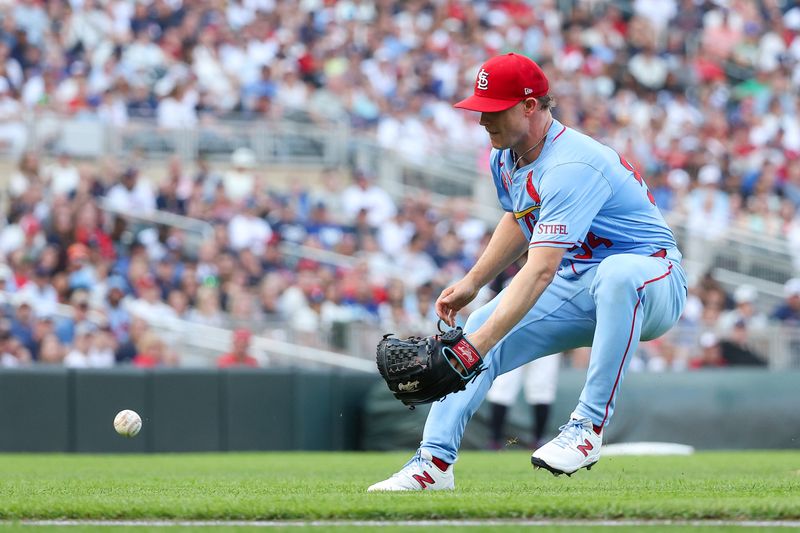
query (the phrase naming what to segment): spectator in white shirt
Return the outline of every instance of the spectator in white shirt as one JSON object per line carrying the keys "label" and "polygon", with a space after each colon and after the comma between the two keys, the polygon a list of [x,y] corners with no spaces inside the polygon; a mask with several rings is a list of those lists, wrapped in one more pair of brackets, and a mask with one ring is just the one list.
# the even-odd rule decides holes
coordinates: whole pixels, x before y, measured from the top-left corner
{"label": "spectator in white shirt", "polygon": [[99,368],[112,367],[115,363],[115,355],[114,350],[116,346],[116,341],[109,327],[105,326],[95,331],[92,339],[92,343],[89,352],[89,361],[90,367]]}
{"label": "spectator in white shirt", "polygon": [[226,172],[223,178],[223,184],[226,196],[233,202],[239,202],[253,197],[256,185],[256,178],[252,171],[256,165],[256,157],[254,152],[250,148],[242,147],[235,150],[231,155],[231,163],[234,168]]}
{"label": "spectator in white shirt", "polygon": [[195,110],[196,96],[186,90],[185,86],[181,84],[177,84],[170,93],[170,94],[159,102],[157,110],[157,119],[159,127],[167,130],[176,129],[186,129],[193,128],[197,123],[197,115]]}
{"label": "spectator in white shirt", "polygon": [[16,157],[22,153],[27,143],[27,129],[24,123],[22,113],[23,109],[19,101],[12,97],[10,93],[10,85],[5,77],[0,77],[0,151],[10,154],[12,157]]}
{"label": "spectator in white shirt", "polygon": [[233,217],[229,223],[228,230],[229,243],[234,250],[251,249],[255,255],[262,256],[266,245],[272,236],[272,230],[269,225],[263,218],[259,217],[258,209],[254,201],[251,200],[244,203],[244,209],[239,213]]}
{"label": "spectator in white shirt", "polygon": [[18,213],[13,213],[8,220],[7,224],[0,232],[0,257],[6,257],[18,250],[23,249],[28,253],[34,253],[40,251],[46,246],[46,239],[40,223],[34,215],[28,214],[20,217]]}
{"label": "spectator in white shirt", "polygon": [[127,310],[133,316],[141,318],[150,323],[163,323],[177,318],[175,311],[168,305],[162,301],[160,290],[154,279],[148,275],[144,275],[138,282],[136,286],[139,297],[134,300],[127,303]]}
{"label": "spectator in white shirt", "polygon": [[152,188],[148,181],[139,179],[139,173],[138,169],[131,167],[124,172],[119,183],[114,186],[108,191],[107,199],[112,208],[128,213],[136,213],[149,212],[155,210],[156,204],[155,196]]}
{"label": "spectator in white shirt", "polygon": [[62,151],[58,155],[56,162],[51,165],[46,166],[44,170],[44,178],[49,184],[50,189],[53,194],[57,196],[67,196],[76,189],[80,181],[80,176],[78,168],[72,162],[68,153]]}
{"label": "spectator in white shirt", "polygon": [[413,222],[408,218],[406,210],[401,208],[392,219],[388,220],[379,227],[377,234],[378,241],[382,250],[388,254],[393,254],[406,246],[413,236],[415,231]]}
{"label": "spectator in white shirt", "polygon": [[149,32],[143,31],[139,31],[134,42],[124,48],[122,59],[122,65],[127,70],[139,74],[146,74],[164,66],[165,62],[165,56],[160,47],[150,40]]}
{"label": "spectator in white shirt", "polygon": [[73,340],[72,347],[64,358],[64,366],[71,368],[87,368],[90,366],[89,361],[89,354],[92,338],[92,332],[91,328],[84,326],[76,328],[75,335]]}
{"label": "spectator in white shirt", "polygon": [[281,82],[278,86],[276,97],[276,101],[284,110],[287,113],[304,109],[309,97],[308,86],[302,81],[294,68],[288,67],[282,77]]}
{"label": "spectator in white shirt", "polygon": [[689,222],[689,230],[693,237],[708,240],[714,240],[723,235],[729,225],[730,211],[730,204],[728,195],[721,188],[722,172],[716,164],[709,164],[701,167],[698,173],[698,187],[690,193],[686,200],[688,207],[687,211],[693,217]]}
{"label": "spectator in white shirt", "polygon": [[655,53],[654,47],[648,45],[644,51],[632,57],[628,67],[631,74],[639,83],[648,89],[653,90],[658,90],[664,87],[668,73],[668,68],[666,62]]}
{"label": "spectator in white shirt", "polygon": [[437,268],[435,263],[428,253],[424,251],[426,242],[418,232],[412,238],[407,249],[403,250],[398,253],[396,258],[398,271],[405,273],[403,280],[409,288],[415,289],[421,285],[432,281],[436,274]]}
{"label": "spectator in white shirt", "polygon": [[356,171],[354,177],[354,184],[346,188],[342,193],[342,204],[348,221],[354,221],[361,210],[365,210],[367,214],[367,223],[373,227],[379,227],[386,221],[394,217],[396,212],[396,206],[386,191],[373,183],[373,177],[362,171]]}
{"label": "spectator in white shirt", "polygon": [[12,173],[8,179],[7,189],[12,198],[20,198],[32,185],[41,184],[41,179],[40,162],[38,154],[34,151],[28,151],[20,156],[17,170]]}
{"label": "spectator in white shirt", "polygon": [[50,271],[44,267],[39,265],[34,269],[31,281],[27,282],[18,293],[18,298],[29,303],[37,316],[50,316],[54,315],[57,309],[58,299],[58,293],[49,281]]}
{"label": "spectator in white shirt", "polygon": [[13,337],[10,331],[5,329],[0,332],[0,367],[11,368],[15,368],[21,366],[30,365],[32,357],[29,350],[17,338]]}
{"label": "spectator in white shirt", "polygon": [[768,327],[768,317],[763,313],[758,311],[756,307],[756,303],[758,296],[758,291],[752,286],[747,284],[738,286],[734,292],[733,298],[736,305],[734,309],[724,312],[721,316],[718,325],[719,332],[724,336],[730,334],[737,323],[744,323],[751,332],[761,333]]}

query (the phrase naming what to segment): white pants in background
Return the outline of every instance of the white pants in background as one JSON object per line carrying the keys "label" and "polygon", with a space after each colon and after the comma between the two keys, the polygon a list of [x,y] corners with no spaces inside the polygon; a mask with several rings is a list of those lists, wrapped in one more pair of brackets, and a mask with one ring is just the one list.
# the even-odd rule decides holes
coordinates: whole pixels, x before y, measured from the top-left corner
{"label": "white pants in background", "polygon": [[524,385],[524,396],[527,403],[532,405],[553,403],[556,394],[558,373],[562,354],[558,353],[548,356],[542,357],[497,377],[487,394],[486,399],[490,402],[510,407],[515,402],[520,390]]}

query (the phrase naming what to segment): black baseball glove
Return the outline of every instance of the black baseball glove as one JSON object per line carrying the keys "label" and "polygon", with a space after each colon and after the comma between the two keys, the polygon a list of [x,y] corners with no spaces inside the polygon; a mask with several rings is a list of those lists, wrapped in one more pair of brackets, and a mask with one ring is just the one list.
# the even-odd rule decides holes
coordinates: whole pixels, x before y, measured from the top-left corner
{"label": "black baseball glove", "polygon": [[460,327],[424,338],[412,337],[405,339],[398,339],[387,333],[377,345],[377,364],[380,374],[384,378],[395,397],[413,409],[416,405],[430,403],[442,399],[448,394],[464,390],[467,383],[485,369],[481,355],[465,338]]}

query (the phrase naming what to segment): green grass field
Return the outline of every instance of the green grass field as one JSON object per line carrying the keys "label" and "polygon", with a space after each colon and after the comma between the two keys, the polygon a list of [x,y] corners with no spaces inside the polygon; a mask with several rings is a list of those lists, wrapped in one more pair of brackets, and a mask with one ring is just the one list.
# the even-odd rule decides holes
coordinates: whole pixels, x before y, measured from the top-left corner
{"label": "green grass field", "polygon": [[21,523],[0,525],[0,530],[23,533],[64,533],[66,526],[66,531],[88,531],[96,533],[138,533],[154,531],[166,533],[186,533],[190,532],[217,533],[250,533],[257,530],[262,532],[277,533],[302,533],[328,531],[343,533],[354,530],[360,533],[374,532],[387,533],[427,533],[434,530],[438,533],[452,533],[466,531],[470,533],[512,532],[522,530],[533,530],[537,533],[566,533],[572,531],[583,533],[608,533],[612,531],[619,531],[623,533],[673,533],[677,531],[693,533],[741,533],[755,529],[760,533],[789,533],[798,531],[785,525],[766,526],[761,523],[744,527],[740,525],[688,525],[676,523],[670,525],[637,523],[628,525],[609,524],[593,525],[577,522],[560,525],[544,525],[540,524],[528,525],[516,523],[481,525],[437,525],[434,529],[429,523],[424,525],[404,525],[324,524],[310,525],[300,524],[271,526],[267,528],[261,523],[254,525],[217,525],[205,524],[160,526],[149,523],[141,523],[137,525],[117,525],[110,523],[103,525],[70,524],[54,525],[41,525]]}
{"label": "green grass field", "polygon": [[0,455],[0,519],[8,521],[39,519],[178,519],[271,520],[354,519],[358,520],[532,518],[579,519],[655,519],[800,520],[800,451],[774,452],[702,453],[687,457],[613,457],[602,459],[592,471],[557,478],[542,470],[532,471],[527,452],[464,453],[456,467],[456,492],[366,494],[365,487],[395,471],[409,456],[404,453],[256,453],[149,455]]}

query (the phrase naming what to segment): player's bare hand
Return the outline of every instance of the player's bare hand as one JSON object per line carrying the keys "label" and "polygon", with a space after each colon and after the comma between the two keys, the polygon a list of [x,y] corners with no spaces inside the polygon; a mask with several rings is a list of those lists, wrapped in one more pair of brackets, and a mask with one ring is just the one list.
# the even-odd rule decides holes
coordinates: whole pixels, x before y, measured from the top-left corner
{"label": "player's bare hand", "polygon": [[476,297],[478,291],[478,287],[468,279],[464,278],[458,282],[444,289],[438,298],[435,304],[435,310],[438,317],[451,327],[455,327],[455,320],[456,314]]}

